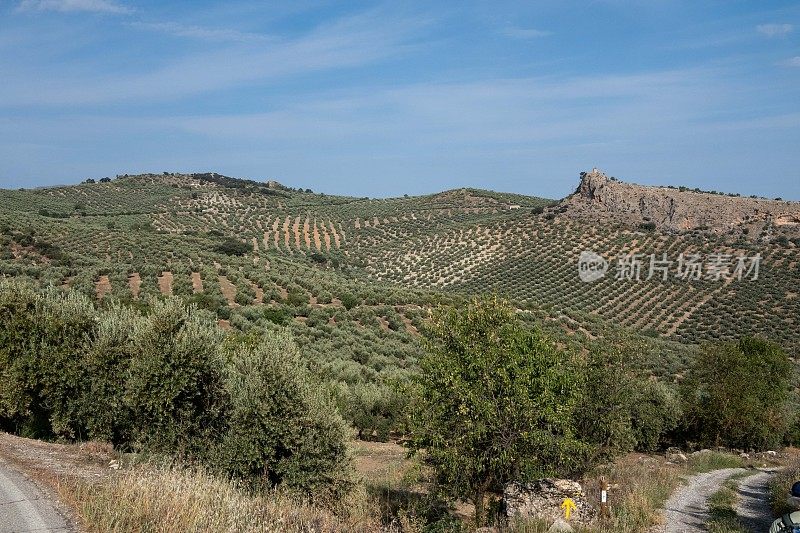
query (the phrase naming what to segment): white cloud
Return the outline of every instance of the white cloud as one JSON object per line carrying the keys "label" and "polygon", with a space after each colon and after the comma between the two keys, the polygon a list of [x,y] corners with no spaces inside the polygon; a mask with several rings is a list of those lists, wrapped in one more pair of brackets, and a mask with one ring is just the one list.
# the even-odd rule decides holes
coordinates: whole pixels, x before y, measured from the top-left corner
{"label": "white cloud", "polygon": [[22,0],[18,7],[18,11],[49,11],[70,12],[75,11],[98,12],[124,14],[132,12],[131,9],[112,0]]}
{"label": "white cloud", "polygon": [[[209,49],[176,58],[169,58],[146,70],[114,75],[100,71],[81,75],[69,65],[55,65],[44,70],[19,68],[7,74],[0,85],[0,106],[25,105],[95,104],[122,101],[163,101],[217,90],[254,84],[269,84],[288,77],[322,71],[359,67],[380,61],[403,53],[413,45],[411,38],[427,22],[416,20],[388,20],[376,11],[337,20],[320,26],[302,36],[249,43],[238,43],[230,47]],[[32,85],[31,79],[41,80]]]}
{"label": "white cloud", "polygon": [[230,29],[219,29],[188,25],[171,22],[150,23],[142,22],[134,22],[129,25],[137,29],[160,32],[179,37],[184,37],[210,41],[221,41],[244,42],[264,41],[269,40],[268,36],[262,34],[249,32],[242,32]]}
{"label": "white cloud", "polygon": [[800,67],[800,56],[795,56],[793,57],[788,59],[783,62],[782,63],[783,66],[792,67]]}
{"label": "white cloud", "polygon": [[552,34],[552,32],[548,31],[530,28],[522,28],[510,27],[502,30],[503,35],[513,38],[526,40],[548,36]]}
{"label": "white cloud", "polygon": [[785,24],[763,24],[756,26],[756,30],[760,33],[764,35],[769,38],[776,37],[783,37],[793,31],[793,25],[784,23]]}

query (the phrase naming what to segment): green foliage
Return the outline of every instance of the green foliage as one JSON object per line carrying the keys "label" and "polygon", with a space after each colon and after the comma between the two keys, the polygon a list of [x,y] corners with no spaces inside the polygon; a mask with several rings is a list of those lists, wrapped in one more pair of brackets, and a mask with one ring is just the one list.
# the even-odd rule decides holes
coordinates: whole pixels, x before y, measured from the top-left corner
{"label": "green foliage", "polygon": [[631,415],[632,427],[637,450],[644,452],[653,452],[663,445],[665,439],[678,425],[682,417],[680,398],[674,389],[662,382],[653,380],[648,380],[639,383],[631,405]]}
{"label": "green foliage", "polygon": [[0,280],[0,378],[0,423],[25,435],[41,437],[58,436],[73,438],[83,433],[79,420],[80,400],[86,374],[81,364],[81,355],[94,334],[95,322],[95,311],[88,299],[79,294],[71,293],[65,296],[52,288],[41,295],[24,286]]}
{"label": "green foliage", "polygon": [[641,451],[653,451],[657,449],[667,434],[676,427],[680,418],[680,405],[676,395],[666,384],[644,377],[639,370],[643,344],[628,336],[612,338],[606,341],[593,344],[583,370],[584,380],[582,388],[583,394],[576,416],[577,433],[583,441],[589,444],[589,454],[586,459],[587,466],[612,459],[618,455],[635,449]]}
{"label": "green foliage", "polygon": [[215,247],[215,250],[221,254],[237,256],[243,255],[251,251],[251,247],[249,245],[231,237],[227,237]]}
{"label": "green foliage", "polygon": [[113,303],[98,312],[84,295],[52,289],[40,293],[18,282],[0,281],[0,428],[31,436],[109,440],[120,447],[138,449],[202,463],[257,484],[280,485],[314,495],[338,497],[350,487],[351,464],[346,448],[349,430],[330,399],[302,362],[297,347],[287,333],[264,332],[257,343],[233,339],[226,343],[211,314],[184,305],[176,298],[149,301],[146,315],[139,314],[133,308]]}
{"label": "green foliage", "polygon": [[296,307],[304,306],[309,303],[308,293],[307,295],[303,290],[299,289],[293,289],[288,292],[288,296],[287,301],[288,305]]}
{"label": "green foliage", "polygon": [[86,394],[87,401],[82,402],[82,418],[92,439],[111,442],[118,446],[125,446],[130,438],[132,420],[128,407],[125,403],[124,397],[131,361],[137,349],[131,338],[133,324],[142,319],[130,308],[114,306],[100,314],[94,343],[86,350],[83,360],[83,366],[88,376]]}
{"label": "green foliage", "polygon": [[207,451],[207,447],[222,430],[227,400],[223,379],[223,362],[216,351],[221,339],[219,330],[196,313],[192,312],[174,299],[163,302],[154,302],[152,311],[146,320],[136,321],[133,325],[130,340],[136,348],[136,356],[131,359],[124,397],[125,404],[130,409],[134,443],[151,451],[173,453],[183,456],[200,457]]}
{"label": "green foliage", "polygon": [[787,406],[792,367],[786,355],[777,345],[760,339],[746,337],[737,342],[706,345],[682,383],[681,391],[685,414],[684,428],[687,438],[708,446],[724,446],[748,449],[767,449],[780,445],[787,430]]}
{"label": "green foliage", "polygon": [[292,320],[292,316],[286,309],[282,308],[265,308],[260,311],[260,315],[265,319],[275,324],[280,325],[284,325],[288,324]]}
{"label": "green foliage", "polygon": [[447,308],[439,310],[426,332],[428,353],[421,362],[418,403],[412,406],[412,449],[425,452],[425,459],[433,468],[441,488],[454,497],[471,497],[476,506],[476,522],[481,526],[484,520],[484,496],[488,490],[498,488],[511,479],[525,479],[568,471],[582,447],[573,433],[573,411],[578,395],[578,381],[570,369],[570,359],[538,332],[526,330],[515,316],[514,309],[501,300],[473,300],[462,310]]}
{"label": "green foliage", "polygon": [[589,464],[610,459],[622,452],[630,451],[635,447],[636,441],[633,429],[631,413],[636,387],[636,379],[628,366],[632,352],[624,343],[605,343],[589,352],[584,371],[583,393],[576,417],[577,433],[583,441],[593,444],[587,461]]}
{"label": "green foliage", "polygon": [[358,298],[354,294],[350,293],[346,293],[341,296],[341,301],[343,306],[348,310],[355,308],[360,302]]}
{"label": "green foliage", "polygon": [[404,412],[408,405],[408,392],[403,384],[398,383],[391,386],[372,383],[362,383],[350,388],[343,384],[337,391],[337,399],[341,411],[357,430],[359,440],[373,440],[385,442],[389,439],[392,433],[399,434],[403,432]]}
{"label": "green foliage", "polygon": [[351,459],[347,450],[348,429],[335,407],[302,363],[298,349],[287,333],[265,332],[256,344],[237,347],[226,370],[226,383],[231,395],[231,408],[227,419],[229,426],[220,449],[220,466],[236,476],[269,486],[281,485],[323,498],[336,498],[351,487]]}

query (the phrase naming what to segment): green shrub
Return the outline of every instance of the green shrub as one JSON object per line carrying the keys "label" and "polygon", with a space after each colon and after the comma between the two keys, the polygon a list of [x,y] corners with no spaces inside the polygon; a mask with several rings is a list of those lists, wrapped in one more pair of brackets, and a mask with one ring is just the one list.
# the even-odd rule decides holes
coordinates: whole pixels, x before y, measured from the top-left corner
{"label": "green shrub", "polygon": [[39,437],[58,436],[72,438],[85,434],[79,420],[80,405],[86,374],[79,360],[95,333],[95,308],[85,296],[72,292],[65,295],[54,288],[40,294],[19,283],[0,281],[0,379],[0,420],[23,435]]}
{"label": "green shrub", "polygon": [[88,375],[82,410],[82,418],[85,422],[89,435],[93,440],[108,441],[118,446],[125,446],[130,436],[131,417],[124,401],[125,388],[131,360],[136,351],[136,347],[130,339],[134,323],[143,319],[130,308],[115,306],[100,314],[96,338],[92,346],[86,351],[82,364]]}
{"label": "green shrub", "polygon": [[201,315],[184,306],[176,299],[169,299],[163,302],[153,301],[151,315],[132,324],[131,341],[137,352],[131,360],[124,397],[125,405],[130,408],[133,444],[155,452],[174,453],[181,457],[203,457],[209,446],[222,431],[227,397],[223,380],[223,362],[218,353],[221,332],[212,322],[202,319]]}
{"label": "green shrub", "polygon": [[359,440],[366,440],[387,441],[392,433],[402,431],[403,413],[408,404],[408,393],[402,386],[392,386],[369,383],[363,383],[350,388],[344,393],[346,397],[339,399],[342,411],[357,430]]}
{"label": "green shrub", "polygon": [[351,293],[346,293],[341,296],[341,301],[343,306],[348,310],[350,310],[360,304],[360,300],[356,296]]}
{"label": "green shrub", "polygon": [[347,447],[348,429],[332,402],[302,363],[298,349],[287,332],[264,332],[261,340],[253,345],[243,345],[234,351],[226,373],[226,383],[231,396],[231,410],[228,417],[229,428],[219,451],[219,465],[233,475],[267,486],[284,486],[318,497],[338,497],[351,487],[351,460]]}
{"label": "green shrub", "polygon": [[663,444],[666,436],[679,425],[682,415],[680,399],[676,391],[662,382],[647,380],[639,383],[635,392],[631,406],[631,414],[632,428],[636,444],[636,450],[644,452],[654,452]]}
{"label": "green shrub", "polygon": [[246,254],[252,250],[251,246],[234,238],[228,237],[215,246],[215,251],[225,255],[240,256]]}
{"label": "green shrub", "polygon": [[584,370],[581,402],[576,411],[576,427],[577,433],[583,441],[591,444],[590,455],[586,457],[587,464],[610,460],[618,454],[632,450],[636,444],[632,421],[631,412],[635,390],[635,378],[626,366],[632,354],[622,342],[613,343],[609,342],[597,346],[590,352]]}
{"label": "green shrub", "polygon": [[787,408],[792,367],[787,356],[778,345],[759,339],[746,337],[737,342],[710,344],[706,345],[690,369],[681,387],[682,402],[685,415],[683,424],[686,438],[707,446],[724,446],[747,449],[765,449],[779,446],[787,432]]}

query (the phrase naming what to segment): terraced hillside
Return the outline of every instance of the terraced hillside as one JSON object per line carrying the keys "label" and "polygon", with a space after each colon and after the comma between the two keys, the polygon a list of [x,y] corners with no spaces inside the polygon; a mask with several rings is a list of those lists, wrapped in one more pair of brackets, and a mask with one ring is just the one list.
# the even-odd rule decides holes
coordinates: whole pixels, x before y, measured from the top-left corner
{"label": "terraced hillside", "polygon": [[[643,333],[685,343],[732,338],[745,333],[765,335],[796,351],[800,337],[800,260],[796,239],[713,232],[698,226],[682,231],[616,217],[585,219],[575,215],[567,201],[558,205],[547,199],[469,189],[453,190],[430,196],[377,199],[331,196],[269,183],[233,179],[215,174],[122,176],[105,182],[34,190],[2,191],[2,273],[84,291],[102,300],[111,297],[143,302],[148,296],[174,294],[191,299],[218,313],[223,325],[244,329],[254,309],[275,309],[288,304],[304,306],[302,313],[288,312],[302,337],[312,325],[323,324],[337,330],[345,323],[396,336],[400,346],[413,341],[427,306],[438,299],[492,291],[509,295],[522,307],[547,310],[548,315],[579,316],[574,332],[593,317]],[[609,261],[607,276],[587,284],[578,277],[578,261],[582,251],[593,251]],[[758,276],[735,277],[738,257],[751,258],[760,253]],[[698,254],[703,263],[698,279],[677,277],[681,262]],[[632,256],[640,269],[638,279],[616,279],[623,256]],[[727,269],[714,276],[708,261],[727,257]],[[668,272],[649,272],[651,258],[669,262]]]}

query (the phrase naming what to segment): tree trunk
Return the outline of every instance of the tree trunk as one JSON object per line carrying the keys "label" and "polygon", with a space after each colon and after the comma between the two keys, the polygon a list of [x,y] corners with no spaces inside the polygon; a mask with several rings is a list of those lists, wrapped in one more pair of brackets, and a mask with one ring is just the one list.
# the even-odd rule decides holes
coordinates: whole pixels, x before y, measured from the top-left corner
{"label": "tree trunk", "polygon": [[475,508],[475,520],[476,528],[480,528],[484,526],[486,518],[485,515],[485,492],[482,487],[476,490],[476,491],[473,497],[473,501]]}

